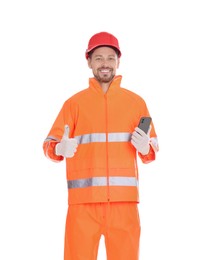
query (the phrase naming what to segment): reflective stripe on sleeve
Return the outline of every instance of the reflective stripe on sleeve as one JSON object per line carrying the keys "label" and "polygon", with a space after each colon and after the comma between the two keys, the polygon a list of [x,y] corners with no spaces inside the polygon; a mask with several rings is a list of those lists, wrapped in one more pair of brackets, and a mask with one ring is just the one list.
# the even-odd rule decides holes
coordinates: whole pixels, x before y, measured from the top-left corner
{"label": "reflective stripe on sleeve", "polygon": [[159,150],[158,140],[156,136],[155,138],[150,138],[150,143],[155,152],[158,152]]}
{"label": "reflective stripe on sleeve", "polygon": [[[74,180],[69,180],[68,183],[68,189],[77,188],[83,188],[97,186],[107,186],[107,177],[93,177],[91,178],[82,179]],[[109,185],[112,186],[134,186],[132,187],[138,186],[138,180],[134,177],[122,177],[118,176],[116,177],[112,176],[114,177],[109,177]]]}
{"label": "reflective stripe on sleeve", "polygon": [[[87,134],[79,136],[75,136],[78,142],[78,144],[85,144],[95,142],[106,142],[106,133],[94,133],[90,134]],[[129,142],[131,139],[131,133],[121,132],[119,133],[108,133],[108,142]]]}
{"label": "reflective stripe on sleeve", "polygon": [[57,138],[53,136],[48,136],[44,141],[44,142],[55,141],[59,142],[60,140]]}

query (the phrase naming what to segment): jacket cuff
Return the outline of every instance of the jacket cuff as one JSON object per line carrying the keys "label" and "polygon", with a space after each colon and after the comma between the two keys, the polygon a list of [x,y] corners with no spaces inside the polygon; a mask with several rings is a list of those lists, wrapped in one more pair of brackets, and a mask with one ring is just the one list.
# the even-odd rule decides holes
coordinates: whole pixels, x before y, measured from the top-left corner
{"label": "jacket cuff", "polygon": [[52,141],[48,141],[50,142],[44,142],[43,147],[44,153],[47,158],[55,162],[59,162],[63,160],[64,158],[64,157],[59,155],[58,157],[55,153],[55,149],[56,145],[60,142]]}
{"label": "jacket cuff", "polygon": [[149,163],[155,160],[156,156],[156,154],[152,146],[150,144],[150,149],[148,154],[146,155],[142,155],[139,151],[138,154],[139,156],[142,161],[142,162],[146,164],[147,163]]}

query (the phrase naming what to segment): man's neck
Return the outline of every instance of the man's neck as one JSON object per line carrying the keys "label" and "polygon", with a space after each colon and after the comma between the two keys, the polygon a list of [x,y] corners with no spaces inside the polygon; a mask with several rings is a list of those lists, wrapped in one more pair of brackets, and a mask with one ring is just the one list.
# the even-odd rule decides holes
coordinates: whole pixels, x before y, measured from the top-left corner
{"label": "man's neck", "polygon": [[100,83],[103,91],[105,94],[107,92],[110,86],[110,84],[111,82],[107,83]]}

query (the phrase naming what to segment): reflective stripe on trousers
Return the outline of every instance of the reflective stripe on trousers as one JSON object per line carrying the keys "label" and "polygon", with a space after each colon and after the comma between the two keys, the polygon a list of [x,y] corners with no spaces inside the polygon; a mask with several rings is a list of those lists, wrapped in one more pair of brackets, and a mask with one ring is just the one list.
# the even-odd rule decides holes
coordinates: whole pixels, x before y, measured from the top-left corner
{"label": "reflective stripe on trousers", "polygon": [[[81,179],[73,180],[69,180],[68,183],[68,189],[77,188],[83,188],[95,186],[108,186],[107,177],[93,177],[91,178]],[[134,186],[132,187],[138,186],[138,180],[134,177],[122,177],[118,176],[116,177],[112,176],[114,177],[109,177],[109,186]]]}

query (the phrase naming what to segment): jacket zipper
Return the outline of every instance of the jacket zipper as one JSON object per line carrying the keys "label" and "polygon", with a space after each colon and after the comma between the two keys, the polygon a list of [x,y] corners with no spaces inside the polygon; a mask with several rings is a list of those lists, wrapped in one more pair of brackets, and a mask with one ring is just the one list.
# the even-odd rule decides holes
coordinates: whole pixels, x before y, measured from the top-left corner
{"label": "jacket zipper", "polygon": [[106,128],[106,169],[107,185],[107,200],[109,203],[110,199],[110,194],[109,179],[109,156],[108,152],[109,154],[108,149],[108,105],[107,94],[105,94],[105,112]]}

